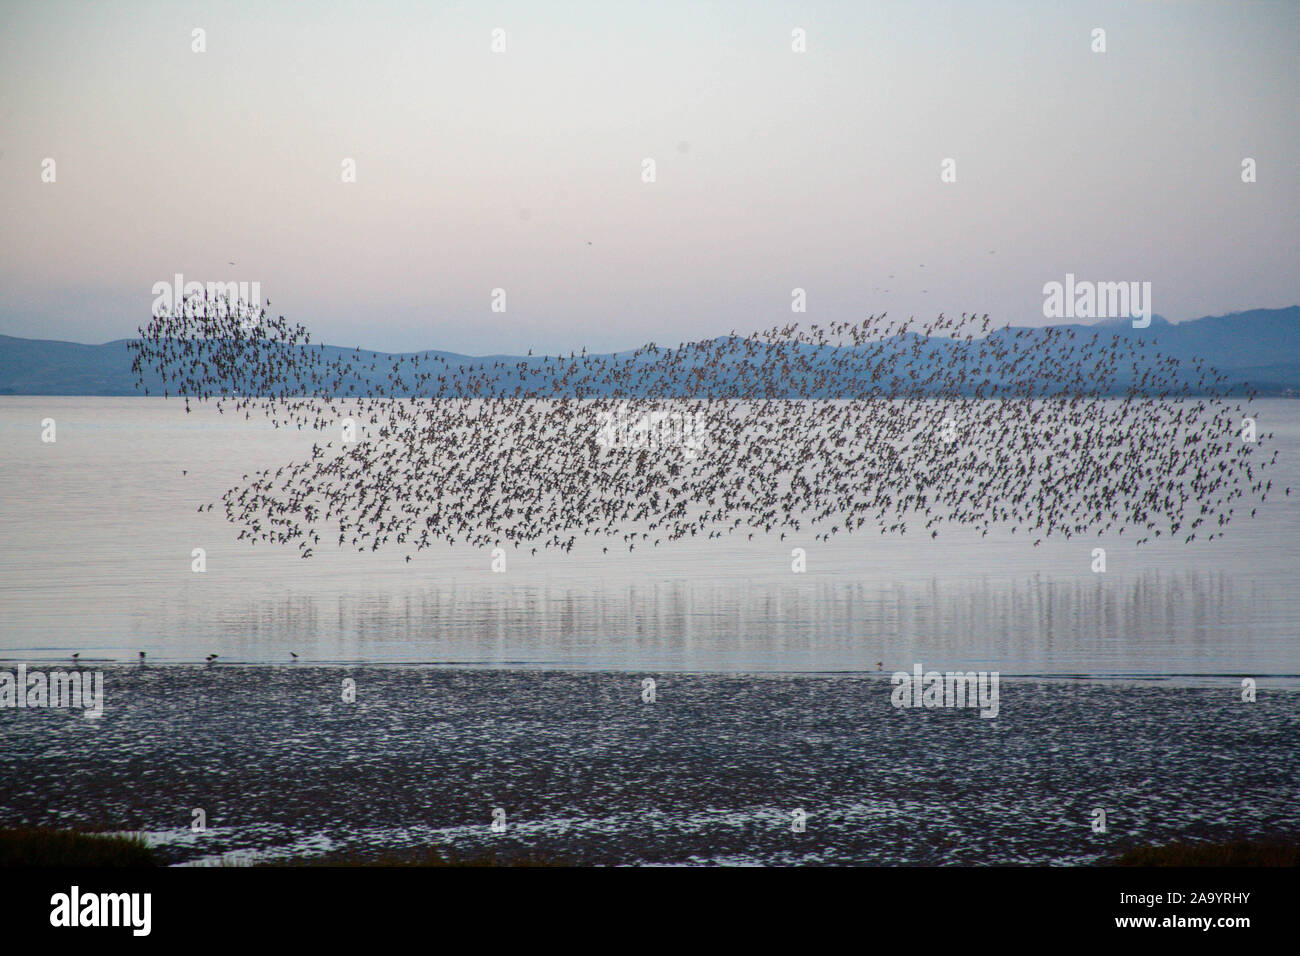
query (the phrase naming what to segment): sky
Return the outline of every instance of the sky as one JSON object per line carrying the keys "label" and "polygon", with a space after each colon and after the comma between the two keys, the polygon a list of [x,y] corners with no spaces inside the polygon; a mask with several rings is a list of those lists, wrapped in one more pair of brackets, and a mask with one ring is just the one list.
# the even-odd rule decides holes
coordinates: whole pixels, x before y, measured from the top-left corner
{"label": "sky", "polygon": [[[158,281],[256,281],[275,312],[311,328],[314,340],[388,350],[446,349],[475,354],[614,349],[811,322],[978,312],[1000,324],[1043,325],[1044,284],[1066,279],[1151,282],[1153,311],[1172,320],[1300,303],[1300,68],[1300,2],[1184,2],[632,2],[76,3],[0,3],[0,334],[97,343],[130,336],[148,320]],[[792,290],[804,289],[806,313],[792,313]],[[1242,182],[1244,159],[1255,160],[1256,182]]]}

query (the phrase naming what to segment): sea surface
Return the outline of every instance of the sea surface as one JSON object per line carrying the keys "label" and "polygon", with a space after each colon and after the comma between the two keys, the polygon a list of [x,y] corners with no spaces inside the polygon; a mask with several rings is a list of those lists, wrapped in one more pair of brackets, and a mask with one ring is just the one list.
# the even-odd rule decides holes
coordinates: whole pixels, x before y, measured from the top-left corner
{"label": "sea surface", "polygon": [[[1273,489],[1252,520],[1240,505],[1224,539],[1133,546],[1131,535],[1048,540],[1036,549],[1024,536],[944,526],[939,536],[858,534],[823,542],[795,534],[684,541],[629,552],[617,541],[583,540],[570,553],[508,549],[505,573],[493,573],[490,550],[443,544],[412,557],[396,550],[360,553],[322,545],[308,561],[293,547],[241,542],[221,513],[220,495],[256,470],[306,459],[313,442],[338,436],[272,427],[267,421],[157,398],[0,397],[0,660],[101,661],[200,662],[213,653],[223,662],[315,664],[367,663],[603,671],[822,674],[958,667],[1019,675],[1155,678],[1186,684],[1250,676],[1265,684],[1295,685],[1300,657],[1300,401],[1258,401],[1260,433],[1274,432]],[[807,573],[792,572],[792,548],[807,550]],[[1107,572],[1093,573],[1093,547],[1107,548]],[[42,421],[56,421],[56,442],[41,442]],[[194,573],[192,553],[202,548],[207,570]]]}
{"label": "sea surface", "polygon": [[[240,542],[220,511],[198,510],[256,470],[304,459],[319,436],[159,399],[4,398],[0,400],[0,671],[72,669],[104,675],[103,716],[56,708],[0,709],[0,825],[43,825],[141,833],[173,865],[234,864],[334,858],[375,861],[435,850],[445,857],[594,864],[1085,864],[1110,860],[1127,847],[1175,840],[1296,839],[1300,772],[1300,597],[1297,575],[1300,493],[1300,402],[1261,402],[1259,429],[1276,434],[1275,492],[1221,541],[1136,547],[1123,538],[1030,541],[947,526],[939,538],[866,534],[829,540],[763,534],[626,551],[612,542],[584,540],[572,552],[511,550],[500,574],[487,550],[449,545],[416,554],[321,549],[308,561],[293,548]],[[999,673],[999,712],[893,707],[891,672],[915,667]],[[1092,572],[1093,547],[1107,547],[1106,573]],[[807,572],[792,572],[792,547],[806,549]],[[41,442],[44,419],[55,420],[56,442]],[[191,569],[199,547],[207,570]]]}

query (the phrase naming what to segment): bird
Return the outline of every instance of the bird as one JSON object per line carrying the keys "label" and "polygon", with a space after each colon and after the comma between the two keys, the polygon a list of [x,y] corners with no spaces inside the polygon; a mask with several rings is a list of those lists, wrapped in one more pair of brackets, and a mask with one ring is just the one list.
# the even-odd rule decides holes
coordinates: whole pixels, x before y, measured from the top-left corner
{"label": "bird", "polygon": [[297,653],[291,651],[289,652],[291,657],[294,661],[298,660],[299,656]]}

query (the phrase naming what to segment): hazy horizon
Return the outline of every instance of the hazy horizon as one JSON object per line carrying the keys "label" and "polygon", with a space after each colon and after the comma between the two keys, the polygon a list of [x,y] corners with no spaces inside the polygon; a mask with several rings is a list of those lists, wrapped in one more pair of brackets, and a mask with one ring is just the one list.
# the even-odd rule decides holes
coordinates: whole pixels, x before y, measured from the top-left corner
{"label": "hazy horizon", "polygon": [[[1300,196],[1291,173],[1300,143],[1294,112],[1294,63],[1300,60],[1300,5],[1191,3],[1047,5],[921,3],[842,9],[830,4],[677,4],[629,11],[588,3],[441,7],[399,2],[265,10],[251,4],[16,5],[0,45],[0,207],[11,224],[0,243],[0,334],[96,343],[129,337],[147,320],[154,282],[256,281],[276,312],[311,328],[317,340],[400,352],[436,347],[467,354],[623,349],[651,340],[687,340],[778,325],[969,311],[991,314],[996,324],[1043,324],[1043,283],[1065,278],[1151,282],[1154,311],[1172,321],[1300,302]],[[806,290],[807,312],[791,316],[794,288]],[[493,289],[506,290],[506,312],[491,311]],[[1243,159],[1255,160],[1257,182],[1242,182]],[[1093,29],[1105,29],[1106,52],[1093,52]],[[655,182],[642,181],[643,159],[655,160]],[[955,159],[955,182],[941,181],[944,160]],[[793,51],[795,29],[806,30],[806,52]],[[42,182],[44,160],[55,160],[55,182]],[[347,159],[355,161],[356,182],[342,182]]]}

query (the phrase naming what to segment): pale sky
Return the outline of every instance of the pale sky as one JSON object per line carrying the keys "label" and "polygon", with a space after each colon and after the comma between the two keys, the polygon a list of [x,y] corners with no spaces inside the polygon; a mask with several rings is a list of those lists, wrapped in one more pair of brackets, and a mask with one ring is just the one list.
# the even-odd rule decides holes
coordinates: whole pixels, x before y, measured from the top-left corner
{"label": "pale sky", "polygon": [[[96,343],[129,336],[147,319],[156,281],[257,281],[277,312],[312,328],[316,340],[391,350],[442,348],[477,354],[660,344],[787,323],[977,311],[1004,323],[1042,324],[1043,284],[1073,273],[1082,280],[1152,282],[1154,311],[1172,320],[1300,302],[1300,2],[749,2],[183,3],[0,3],[0,333]],[[806,289],[808,313],[791,315],[791,289]],[[1257,161],[1257,183],[1242,183],[1243,158]],[[506,312],[490,310],[494,288],[506,289]],[[807,53],[791,50],[794,29],[806,29]],[[356,183],[341,182],[344,159],[356,160]],[[944,159],[955,159],[956,183],[940,181]],[[643,159],[655,160],[656,182],[642,182]],[[1092,52],[1096,27],[1106,30],[1106,53]],[[44,159],[55,159],[56,182],[42,182]],[[206,52],[192,51],[194,29],[205,30]],[[491,50],[498,27],[507,49]]]}

